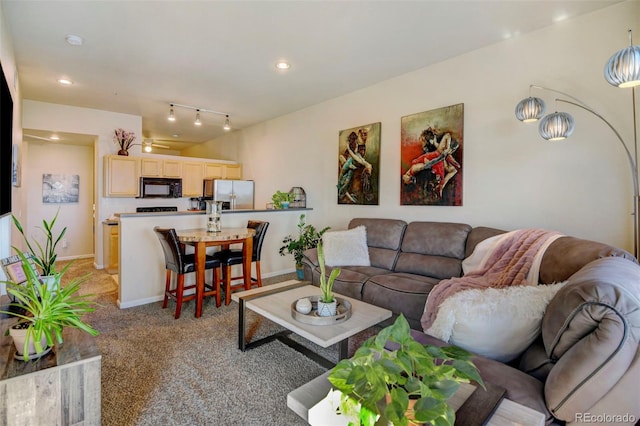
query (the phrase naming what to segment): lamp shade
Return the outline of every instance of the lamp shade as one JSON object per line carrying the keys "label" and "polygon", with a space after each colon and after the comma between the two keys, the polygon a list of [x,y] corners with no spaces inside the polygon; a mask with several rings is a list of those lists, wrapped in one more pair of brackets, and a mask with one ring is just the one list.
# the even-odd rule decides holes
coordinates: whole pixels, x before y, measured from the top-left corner
{"label": "lamp shade", "polygon": [[545,103],[542,99],[535,97],[529,97],[524,99],[517,104],[515,111],[516,118],[521,121],[526,122],[531,122],[539,120],[543,115],[546,107]]}
{"label": "lamp shade", "polygon": [[605,79],[612,85],[624,88],[627,87],[632,87],[640,85],[640,45],[632,45],[617,52],[609,59],[604,69]]}
{"label": "lamp shade", "polygon": [[563,112],[556,112],[546,116],[540,121],[539,128],[539,133],[544,139],[552,141],[561,140],[567,138],[573,133],[575,126],[575,122],[573,118],[570,114]]}

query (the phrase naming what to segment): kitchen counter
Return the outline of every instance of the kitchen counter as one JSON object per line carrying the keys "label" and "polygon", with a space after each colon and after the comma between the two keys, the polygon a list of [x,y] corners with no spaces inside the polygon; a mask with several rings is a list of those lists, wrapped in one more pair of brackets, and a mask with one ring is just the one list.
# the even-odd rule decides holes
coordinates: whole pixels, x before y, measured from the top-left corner
{"label": "kitchen counter", "polygon": [[[156,227],[180,229],[206,228],[207,219],[205,211],[173,211],[173,212],[123,213],[116,215],[119,219],[119,242],[119,272],[118,307],[125,308],[163,300],[166,273],[164,257],[159,241],[152,228]],[[261,255],[261,274],[264,278],[296,271],[293,256],[281,256],[278,252],[286,235],[296,235],[298,231],[297,226],[301,213],[307,215],[307,223],[315,224],[311,208],[291,208],[285,209],[243,210],[223,210],[221,218],[222,228],[245,228],[249,219],[269,222],[269,226],[264,238]],[[186,274],[185,286],[195,281],[194,274]]]}
{"label": "kitchen counter", "polygon": [[[184,210],[180,211],[158,212],[133,212],[117,213],[113,215],[119,218],[126,217],[157,216],[170,216],[193,215],[206,214],[206,210]],[[309,211],[313,208],[290,208],[288,209],[263,209],[259,210],[255,209],[222,210],[221,213],[224,215],[242,213],[275,213],[280,212],[303,211]]]}

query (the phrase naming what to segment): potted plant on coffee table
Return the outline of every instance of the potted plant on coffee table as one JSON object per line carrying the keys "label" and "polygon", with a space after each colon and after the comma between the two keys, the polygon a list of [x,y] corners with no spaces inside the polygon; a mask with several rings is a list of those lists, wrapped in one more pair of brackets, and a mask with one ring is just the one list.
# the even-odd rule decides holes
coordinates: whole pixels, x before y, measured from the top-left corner
{"label": "potted plant on coffee table", "polygon": [[297,225],[298,231],[297,237],[289,235],[284,238],[282,242],[284,245],[279,249],[279,253],[282,257],[287,254],[292,254],[294,257],[298,279],[304,279],[302,260],[304,256],[304,251],[316,247],[321,240],[322,236],[330,227],[326,227],[319,231],[317,231],[313,225],[305,223],[305,214],[301,214]]}
{"label": "potted plant on coffee table", "polygon": [[317,303],[317,314],[320,316],[332,316],[336,315],[337,307],[337,301],[333,293],[333,287],[335,280],[341,272],[341,268],[334,268],[327,279],[326,275],[326,271],[324,253],[322,243],[318,243],[317,249],[318,255],[318,261],[320,269],[320,284],[319,286],[322,293]]}
{"label": "potted plant on coffee table", "polygon": [[[22,236],[27,247],[34,256],[34,261],[41,270],[42,278],[47,284],[50,289],[54,289],[55,283],[53,277],[56,273],[56,265],[57,255],[56,250],[57,246],[61,241],[67,230],[66,226],[56,235],[53,230],[60,210],[58,210],[52,220],[48,222],[43,218],[41,229],[45,239],[43,246],[38,240],[30,241],[18,219],[12,215],[12,219],[14,224]],[[69,264],[60,272],[64,273]],[[34,244],[37,249],[37,252],[34,248]]]}
{"label": "potted plant on coffee table", "polygon": [[38,358],[47,353],[54,344],[63,342],[62,332],[65,327],[76,328],[95,336],[99,332],[83,321],[81,316],[94,310],[95,303],[89,299],[94,295],[77,295],[81,284],[86,281],[87,276],[71,280],[62,287],[60,283],[63,273],[57,273],[53,275],[55,283],[55,291],[40,282],[37,272],[32,267],[24,253],[16,249],[22,261],[22,266],[27,280],[21,284],[11,281],[4,281],[8,293],[14,298],[15,302],[9,304],[10,310],[0,310],[0,313],[7,314],[18,318],[17,323],[12,325],[7,332],[13,337],[17,355],[26,361],[32,358]]}
{"label": "potted plant on coffee table", "polygon": [[[455,420],[455,412],[447,403],[447,399],[457,392],[460,383],[474,381],[484,388],[484,384],[477,369],[470,360],[472,354],[456,346],[440,347],[420,344],[411,337],[409,324],[402,314],[394,324],[380,331],[378,335],[370,338],[359,348],[351,358],[342,360],[331,370],[328,378],[334,388],[341,392],[340,412],[354,421],[356,425],[392,424],[405,426],[411,424],[453,425]],[[397,349],[392,350],[384,349],[388,342],[394,342]]]}

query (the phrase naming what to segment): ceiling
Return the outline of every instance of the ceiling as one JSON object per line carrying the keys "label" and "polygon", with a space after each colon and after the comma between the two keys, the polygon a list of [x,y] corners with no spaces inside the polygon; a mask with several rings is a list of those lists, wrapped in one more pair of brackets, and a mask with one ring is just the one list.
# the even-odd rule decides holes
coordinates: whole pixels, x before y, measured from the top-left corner
{"label": "ceiling", "polygon": [[[222,136],[225,116],[206,112],[201,113],[202,126],[194,127],[195,110],[175,107],[176,122],[168,122],[169,104],[176,103],[229,114],[233,131],[286,114],[467,52],[614,4],[619,1],[331,1],[42,1],[0,0],[13,42],[21,90],[24,99],[78,106],[141,116],[143,136],[177,150]],[[70,45],[64,39],[69,34],[82,36],[83,45]],[[288,71],[277,71],[275,61],[285,59],[292,65]],[[75,83],[67,88],[56,82],[61,77],[69,78]]]}

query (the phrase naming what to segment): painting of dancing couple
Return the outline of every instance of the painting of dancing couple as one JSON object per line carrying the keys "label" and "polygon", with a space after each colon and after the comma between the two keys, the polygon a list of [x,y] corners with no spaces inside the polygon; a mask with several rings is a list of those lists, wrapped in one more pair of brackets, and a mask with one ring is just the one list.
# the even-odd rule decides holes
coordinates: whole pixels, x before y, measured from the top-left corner
{"label": "painting of dancing couple", "polygon": [[454,105],[402,117],[401,126],[401,205],[427,205],[462,206],[462,165],[464,104]]}
{"label": "painting of dancing couple", "polygon": [[379,205],[379,176],[380,154],[380,135],[381,123],[379,122],[345,130],[339,131],[338,166],[338,204]]}

